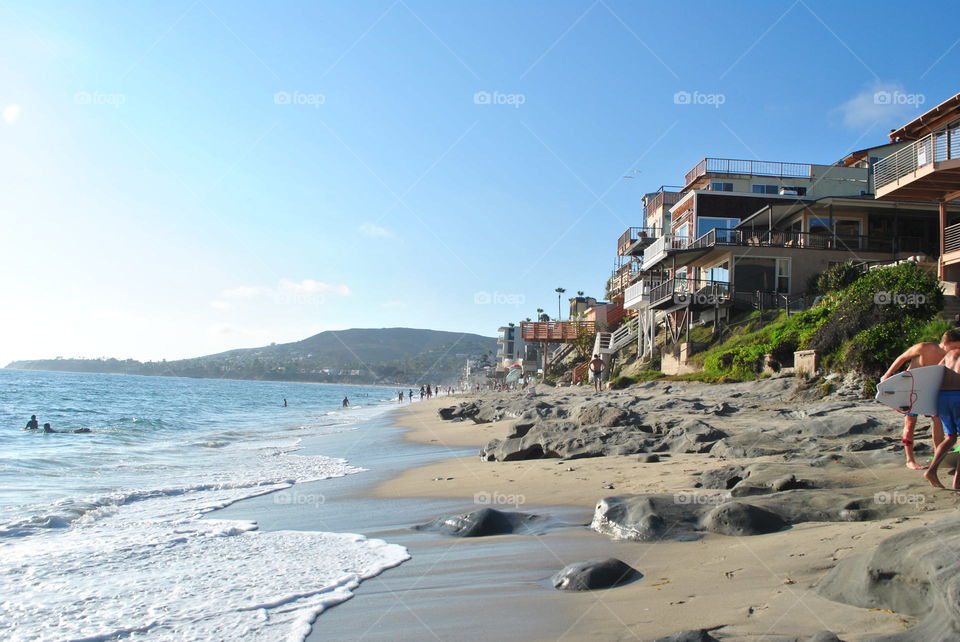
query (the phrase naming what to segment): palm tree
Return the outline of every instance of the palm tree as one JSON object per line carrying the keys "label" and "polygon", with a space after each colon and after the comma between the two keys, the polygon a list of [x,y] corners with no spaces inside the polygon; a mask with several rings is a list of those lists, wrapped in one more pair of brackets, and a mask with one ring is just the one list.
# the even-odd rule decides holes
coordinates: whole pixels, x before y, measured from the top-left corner
{"label": "palm tree", "polygon": [[549,321],[549,316],[545,314],[544,309],[540,308],[537,309],[538,321],[542,322],[546,322]]}
{"label": "palm tree", "polygon": [[562,320],[561,298],[562,294],[566,292],[565,288],[559,287],[554,290],[558,295],[558,320]]}
{"label": "palm tree", "polygon": [[585,293],[583,292],[585,291],[577,291],[577,296],[579,297],[583,297]]}

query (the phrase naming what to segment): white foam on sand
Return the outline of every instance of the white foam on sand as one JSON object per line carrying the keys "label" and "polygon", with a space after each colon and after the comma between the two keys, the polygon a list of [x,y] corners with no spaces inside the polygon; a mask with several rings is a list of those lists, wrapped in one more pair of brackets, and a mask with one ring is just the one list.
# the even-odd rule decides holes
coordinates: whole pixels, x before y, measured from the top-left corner
{"label": "white foam on sand", "polygon": [[[160,639],[304,639],[313,621],[326,608],[350,598],[360,582],[410,558],[404,547],[351,534],[292,531],[258,532],[253,522],[203,519],[205,514],[239,500],[292,487],[296,482],[312,481],[359,472],[341,459],[293,455],[286,447],[259,451],[254,461],[237,470],[207,474],[182,485],[152,490],[131,490],[90,500],[85,510],[57,528],[30,529],[20,537],[0,538],[0,593],[5,601],[0,612],[0,638],[14,640],[39,639],[104,640],[127,636]],[[319,509],[318,502],[302,509]]]}

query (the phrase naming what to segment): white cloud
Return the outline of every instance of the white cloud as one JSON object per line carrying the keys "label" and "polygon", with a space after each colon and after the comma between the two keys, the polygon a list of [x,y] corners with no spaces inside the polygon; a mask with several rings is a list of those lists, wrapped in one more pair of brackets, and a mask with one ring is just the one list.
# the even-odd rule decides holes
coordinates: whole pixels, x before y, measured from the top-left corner
{"label": "white cloud", "polygon": [[364,223],[359,228],[360,232],[365,236],[371,237],[388,238],[393,236],[393,234],[390,230],[372,223]]}
{"label": "white cloud", "polygon": [[18,121],[21,114],[21,107],[16,104],[9,104],[0,111],[0,115],[7,124],[12,125]]}
{"label": "white cloud", "polygon": [[352,293],[347,285],[334,285],[321,282],[310,279],[306,279],[299,282],[294,282],[287,279],[281,279],[279,283],[279,290],[289,292],[300,294],[332,293],[344,296],[348,296]]}
{"label": "white cloud", "polygon": [[843,124],[847,127],[858,131],[878,125],[885,127],[895,127],[912,118],[926,101],[924,94],[908,93],[900,83],[875,82],[835,109],[840,114]]}

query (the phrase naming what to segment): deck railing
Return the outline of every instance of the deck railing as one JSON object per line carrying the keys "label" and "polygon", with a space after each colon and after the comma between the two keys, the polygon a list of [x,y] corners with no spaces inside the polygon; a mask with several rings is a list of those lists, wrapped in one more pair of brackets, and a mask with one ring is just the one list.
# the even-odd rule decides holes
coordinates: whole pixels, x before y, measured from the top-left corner
{"label": "deck railing", "polygon": [[678,305],[695,304],[719,304],[729,301],[731,294],[731,287],[729,282],[725,282],[683,277],[668,279],[650,289],[650,302],[653,307],[667,302],[671,302]]}
{"label": "deck railing", "polygon": [[947,253],[960,250],[960,224],[955,224],[944,228],[944,251]]}
{"label": "deck railing", "polygon": [[653,239],[659,235],[660,231],[657,227],[630,227],[618,238],[617,249],[618,255],[623,256],[626,254],[627,250],[640,240]]}
{"label": "deck railing", "polygon": [[651,197],[646,203],[644,210],[647,215],[651,214],[663,206],[672,206],[678,202],[683,194],[678,190],[683,189],[678,187],[676,191],[668,191],[663,187]]}
{"label": "deck railing", "polygon": [[596,324],[592,321],[552,321],[548,322],[521,322],[521,335],[524,341],[539,342],[565,342],[574,341],[586,334],[593,335],[596,331]]}
{"label": "deck railing", "polygon": [[759,161],[735,159],[713,158],[705,158],[685,175],[686,185],[690,185],[699,178],[709,173],[750,175],[757,176],[766,176],[782,178],[812,178],[812,165],[808,164],[773,161]]}
{"label": "deck railing", "polygon": [[793,247],[811,249],[827,249],[858,250],[876,252],[914,252],[923,251],[922,239],[915,237],[870,237],[866,236],[782,231],[717,228],[709,231],[691,243],[690,248],[705,248],[721,246]]}
{"label": "deck railing", "polygon": [[882,159],[874,165],[874,187],[877,189],[902,178],[929,164],[960,158],[960,124],[958,124],[930,134],[904,147],[893,154]]}

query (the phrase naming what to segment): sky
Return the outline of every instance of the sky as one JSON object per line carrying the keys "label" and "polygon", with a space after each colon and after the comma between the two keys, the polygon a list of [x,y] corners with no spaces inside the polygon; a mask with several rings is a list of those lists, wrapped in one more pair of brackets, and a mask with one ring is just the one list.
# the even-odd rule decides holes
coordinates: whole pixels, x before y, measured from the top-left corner
{"label": "sky", "polygon": [[[321,331],[354,327],[416,327],[494,335],[501,324],[557,310],[556,287],[601,298],[616,257],[616,239],[629,226],[642,225],[642,194],[677,183],[703,156],[831,164],[852,150],[883,143],[887,132],[959,91],[960,40],[950,29],[902,30],[910,6],[902,2],[833,2],[809,0],[727,2],[376,0],[330,2],[186,0],[128,2],[31,0],[0,3],[0,365],[15,359],[66,357],[172,359],[301,339]],[[925,12],[944,26],[958,22],[960,3],[924,2]]]}

